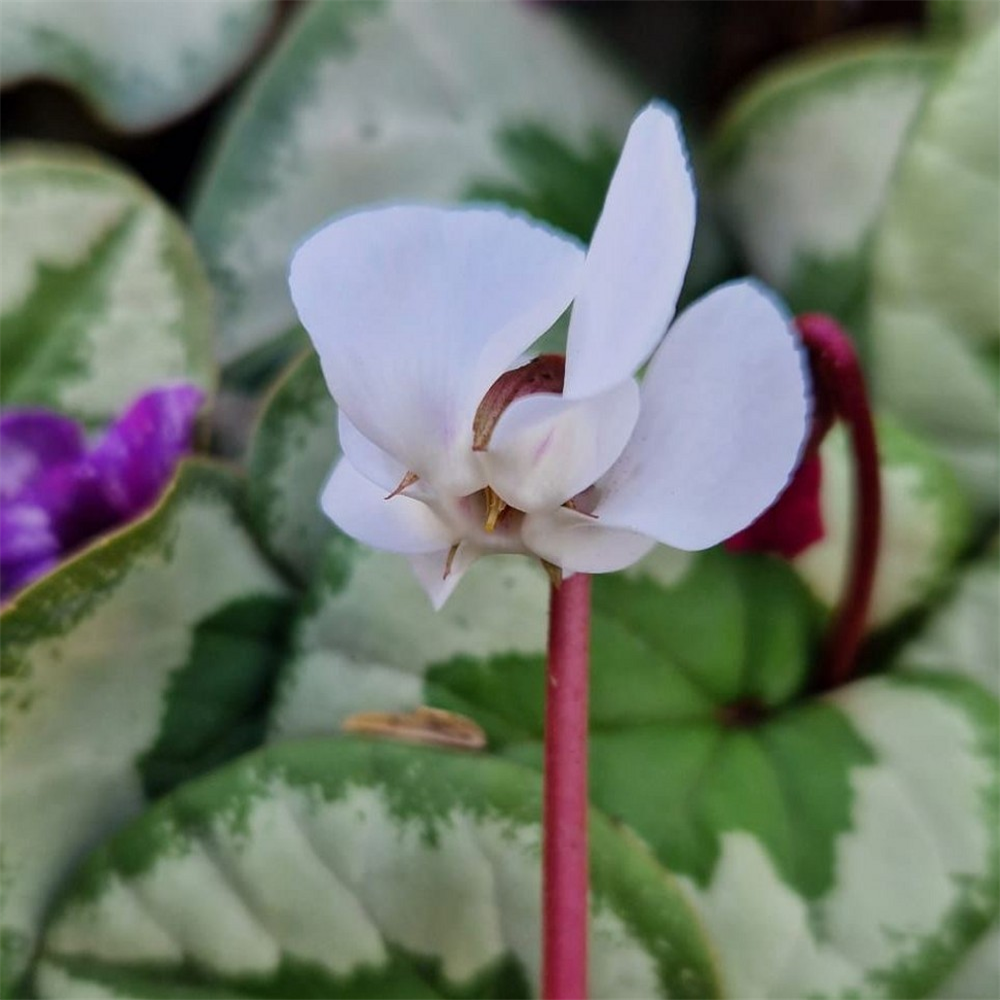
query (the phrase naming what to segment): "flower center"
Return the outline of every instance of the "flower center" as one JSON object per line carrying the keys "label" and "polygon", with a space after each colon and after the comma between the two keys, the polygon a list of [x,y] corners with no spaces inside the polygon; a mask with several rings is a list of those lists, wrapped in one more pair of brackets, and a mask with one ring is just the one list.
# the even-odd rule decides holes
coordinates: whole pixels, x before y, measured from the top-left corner
{"label": "flower center", "polygon": [[493,384],[484,396],[475,414],[473,422],[473,451],[483,451],[487,449],[494,430],[500,418],[509,405],[517,399],[537,393],[562,394],[565,372],[565,356],[555,354],[544,354],[516,369],[503,373]]}
{"label": "flower center", "polygon": [[[556,354],[544,354],[534,359],[519,368],[503,373],[487,391],[478,407],[473,420],[473,451],[486,451],[495,428],[504,411],[517,399],[537,393],[561,394],[564,385],[565,356]],[[483,495],[486,510],[484,528],[487,533],[493,533],[500,518],[510,506],[490,486],[486,486]]]}

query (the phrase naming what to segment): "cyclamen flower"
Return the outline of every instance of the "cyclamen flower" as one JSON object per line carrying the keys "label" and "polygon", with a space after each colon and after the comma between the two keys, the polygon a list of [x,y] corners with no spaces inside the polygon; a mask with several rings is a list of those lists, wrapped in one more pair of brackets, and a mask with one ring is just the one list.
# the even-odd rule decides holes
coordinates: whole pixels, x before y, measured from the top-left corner
{"label": "cyclamen flower", "polygon": [[0,594],[6,598],[58,564],[65,556],[102,533],[137,516],[154,502],[174,471],[178,459],[189,450],[195,421],[204,394],[194,386],[181,384],[151,391],[137,399],[105,432],[89,450],[81,427],[68,417],[43,409],[8,410],[0,418]]}
{"label": "cyclamen flower", "polygon": [[[795,467],[810,421],[805,358],[785,310],[772,294],[752,280],[722,285],[673,318],[693,242],[696,196],[680,130],[673,113],[654,103],[641,112],[631,128],[588,251],[571,237],[501,207],[401,205],[371,208],[329,223],[300,246],[291,263],[290,288],[297,311],[318,352],[328,386],[338,405],[342,455],[321,495],[322,509],[345,533],[370,546],[406,554],[435,607],[442,605],[464,571],[480,556],[491,552],[528,553],[567,573],[619,571],[644,555],[658,542],[690,551],[712,546],[745,527],[775,500]],[[571,304],[566,355],[532,358],[525,354]],[[640,386],[635,374],[651,356]]]}

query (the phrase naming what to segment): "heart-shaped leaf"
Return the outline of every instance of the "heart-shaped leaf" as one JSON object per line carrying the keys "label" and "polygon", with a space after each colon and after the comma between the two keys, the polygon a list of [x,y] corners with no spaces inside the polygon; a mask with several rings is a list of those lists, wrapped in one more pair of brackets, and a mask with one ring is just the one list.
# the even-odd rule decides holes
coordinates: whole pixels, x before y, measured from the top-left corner
{"label": "heart-shaped leaf", "polygon": [[[660,549],[630,572],[593,580],[591,795],[596,805],[634,828],[670,869],[682,875],[708,925],[732,988],[747,996],[920,996],[942,979],[996,914],[996,703],[971,681],[934,674],[864,680],[823,699],[803,697],[809,664],[816,653],[817,615],[791,568],[769,559],[713,552],[692,556]],[[526,560],[489,559],[474,567],[440,614],[435,615],[401,559],[341,542],[334,545],[298,631],[295,652],[279,689],[272,729],[275,738],[332,731],[353,712],[430,704],[473,717],[486,731],[493,749],[535,766],[541,763],[545,577]]]}
{"label": "heart-shaped leaf", "polygon": [[[536,773],[493,758],[344,739],[285,744],[251,756],[175,792],[91,857],[59,904],[46,934],[37,980],[41,997],[59,997],[100,990],[135,997],[192,996],[411,997],[525,997],[538,995],[540,927],[540,781]],[[680,892],[642,847],[594,813],[590,827],[592,870],[590,961],[591,997],[709,997],[719,995],[709,950]]]}
{"label": "heart-shaped leaf", "polygon": [[617,149],[639,101],[634,92],[556,16],[536,5],[511,2],[472,4],[413,3],[402,0],[371,4],[331,0],[304,8],[237,107],[193,202],[192,223],[220,297],[220,355],[227,363],[269,343],[296,325],[286,286],[287,262],[296,243],[330,216],[358,205],[390,199],[454,200],[485,195],[507,198],[556,217],[560,223],[582,227],[597,216]]}
{"label": "heart-shaped leaf", "polygon": [[67,412],[93,426],[104,424],[149,386],[182,379],[208,389],[213,381],[210,292],[193,247],[179,222],[147,189],[124,172],[90,156],[33,147],[5,157],[0,172],[0,227],[4,277],[0,302],[0,335],[4,360],[0,385],[3,405],[41,405]]}
{"label": "heart-shaped leaf", "polygon": [[143,131],[161,126],[193,109],[226,81],[255,48],[270,20],[275,6],[268,0],[218,0],[205,4],[137,4],[129,0],[45,0],[5,0],[4,29],[0,39],[1,83],[5,86],[25,79],[42,78],[58,81],[78,91],[96,114],[113,126],[126,131]]}
{"label": "heart-shaped leaf", "polygon": [[170,491],[149,515],[94,545],[17,597],[2,616],[3,828],[3,969],[6,992],[26,966],[40,920],[58,886],[78,859],[112,829],[142,809],[147,797],[258,742],[283,630],[284,588],[247,538],[236,509],[238,484],[231,474],[199,461],[184,464]]}
{"label": "heart-shaped leaf", "polygon": [[903,138],[929,86],[944,64],[944,54],[926,45],[895,41],[845,45],[818,55],[809,53],[766,73],[733,106],[717,131],[711,151],[719,203],[745,254],[751,269],[785,294],[794,311],[830,311],[860,337],[868,278],[871,232],[879,215]]}
{"label": "heart-shaped leaf", "polygon": [[1000,430],[996,419],[1000,389],[1000,237],[995,221],[1000,214],[1000,29],[1000,24],[968,44],[930,95],[903,152],[874,245],[870,323],[878,398],[943,451],[983,515],[994,515],[1000,505]]}

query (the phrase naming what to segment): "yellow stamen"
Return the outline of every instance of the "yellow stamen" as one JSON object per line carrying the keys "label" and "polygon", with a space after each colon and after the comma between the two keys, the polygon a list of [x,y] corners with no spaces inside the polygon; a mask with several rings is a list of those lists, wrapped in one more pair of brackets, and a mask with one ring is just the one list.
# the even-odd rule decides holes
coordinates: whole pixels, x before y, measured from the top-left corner
{"label": "yellow stamen", "polygon": [[400,494],[413,484],[418,481],[419,477],[417,474],[411,471],[407,471],[398,484],[384,499],[389,500]]}
{"label": "yellow stamen", "polygon": [[486,512],[485,529],[489,534],[495,530],[498,520],[508,505],[504,500],[499,497],[491,487],[485,486]]}

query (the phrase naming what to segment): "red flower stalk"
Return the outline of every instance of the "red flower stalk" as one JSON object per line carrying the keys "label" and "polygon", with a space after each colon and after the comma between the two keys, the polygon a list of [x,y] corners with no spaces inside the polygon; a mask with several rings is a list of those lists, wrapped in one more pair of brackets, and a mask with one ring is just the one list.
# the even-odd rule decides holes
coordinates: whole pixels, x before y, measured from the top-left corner
{"label": "red flower stalk", "polygon": [[799,467],[785,491],[752,525],[725,542],[729,551],[769,551],[791,559],[824,537],[820,501],[821,475],[820,445],[836,418],[848,426],[855,465],[855,526],[850,567],[842,598],[827,638],[820,677],[822,685],[829,688],[846,682],[853,673],[867,618],[874,583],[881,533],[881,488],[875,432],[862,370],[851,339],[831,317],[810,313],[797,318],[797,328],[808,351],[814,390],[813,427]]}

